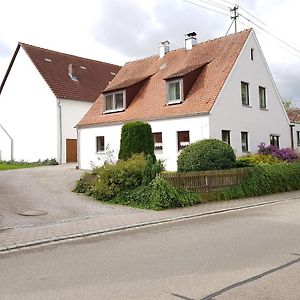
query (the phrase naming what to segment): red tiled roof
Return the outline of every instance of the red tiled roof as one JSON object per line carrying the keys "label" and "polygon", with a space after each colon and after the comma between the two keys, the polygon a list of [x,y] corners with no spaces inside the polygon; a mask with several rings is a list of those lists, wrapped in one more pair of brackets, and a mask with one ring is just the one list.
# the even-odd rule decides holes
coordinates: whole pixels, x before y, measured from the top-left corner
{"label": "red tiled roof", "polygon": [[[23,48],[50,88],[57,98],[77,100],[92,102],[96,100],[107,85],[115,76],[115,74],[120,70],[120,66],[67,54],[41,48],[23,43],[18,44]],[[76,67],[76,75],[79,81],[72,80],[69,75],[69,65],[71,64]]]}
{"label": "red tiled roof", "polygon": [[[217,98],[237,58],[251,31],[251,28],[239,33],[197,44],[190,50],[180,49],[168,52],[163,58],[155,56],[140,60],[127,63],[123,67],[108,86],[105,91],[112,91],[125,86],[127,81],[137,82],[142,78],[150,77],[139,91],[131,103],[125,111],[108,114],[103,114],[103,105],[104,97],[102,94],[92,107],[79,123],[79,126],[109,123],[114,122],[125,122],[131,120],[143,120],[158,119],[179,116],[203,113],[208,113],[211,109]],[[192,71],[201,66],[203,67],[195,82],[183,103],[176,105],[166,105],[166,83],[164,79],[185,74]]]}
{"label": "red tiled roof", "polygon": [[290,108],[292,109],[288,109],[287,112],[290,122],[296,123],[300,123],[300,109],[298,108]]}

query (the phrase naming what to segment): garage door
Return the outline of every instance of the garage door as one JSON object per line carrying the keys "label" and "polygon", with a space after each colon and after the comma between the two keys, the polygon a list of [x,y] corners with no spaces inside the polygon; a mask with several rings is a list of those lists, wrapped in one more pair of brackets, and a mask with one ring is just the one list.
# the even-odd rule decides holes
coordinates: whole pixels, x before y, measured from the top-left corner
{"label": "garage door", "polygon": [[72,162],[77,162],[77,139],[66,139],[66,161],[67,163]]}

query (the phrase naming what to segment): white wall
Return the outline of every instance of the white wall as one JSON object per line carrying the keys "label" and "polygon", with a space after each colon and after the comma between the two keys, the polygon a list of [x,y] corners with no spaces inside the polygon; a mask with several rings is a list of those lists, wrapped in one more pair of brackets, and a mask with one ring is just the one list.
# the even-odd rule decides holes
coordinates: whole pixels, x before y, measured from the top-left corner
{"label": "white wall", "polygon": [[[221,130],[231,130],[231,145],[238,156],[243,154],[241,148],[241,131],[249,132],[249,144],[251,152],[256,152],[258,145],[262,142],[269,144],[270,134],[280,135],[280,147],[291,147],[291,142],[289,125],[287,117],[272,78],[267,67],[263,56],[254,34],[251,33],[221,93],[211,113],[210,124],[210,137],[221,139]],[[248,82],[249,86],[250,107],[242,106],[241,95],[241,81]],[[258,89],[259,85],[266,88],[267,110],[261,110],[259,106],[259,94]],[[254,60],[250,60],[250,51],[252,47],[254,50]]]}
{"label": "white wall", "polygon": [[[21,47],[0,97],[0,122],[5,128],[14,140],[14,160],[35,161],[39,159],[53,158],[57,158],[57,115],[56,100],[53,94],[22,48]],[[2,133],[0,136],[0,149],[3,154],[2,159],[10,160],[10,143],[8,143],[6,138],[3,142]]]}
{"label": "white wall", "polygon": [[[84,101],[80,101],[72,100],[61,99],[59,100],[61,108],[62,124],[62,163],[66,163],[66,139],[77,139],[77,134],[75,126],[78,124],[81,119],[91,107],[93,103]],[[60,145],[57,146],[60,147]]]}
{"label": "white wall", "polygon": [[[177,170],[177,155],[179,154],[177,150],[177,131],[190,131],[190,142],[194,142],[198,140],[209,138],[209,123],[208,116],[195,116],[193,117],[189,117],[161,120],[147,122],[152,126],[152,132],[162,132],[163,148],[161,153],[155,153],[157,158],[165,160],[165,165],[167,170]],[[109,145],[109,149],[114,150],[115,159],[117,159],[120,146],[121,129],[122,125],[110,125],[106,126],[100,126],[85,128],[81,128],[79,131],[79,135],[80,151],[79,149],[80,162],[79,167],[82,169],[91,169],[91,162],[96,165],[101,165],[105,155],[96,153],[96,136],[105,136],[105,146]]]}

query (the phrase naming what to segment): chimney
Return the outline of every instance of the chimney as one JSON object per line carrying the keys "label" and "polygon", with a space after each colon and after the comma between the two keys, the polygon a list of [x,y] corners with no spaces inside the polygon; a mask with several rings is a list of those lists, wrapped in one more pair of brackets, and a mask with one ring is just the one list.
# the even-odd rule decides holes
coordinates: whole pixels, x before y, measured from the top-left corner
{"label": "chimney", "polygon": [[72,80],[77,81],[78,81],[76,70],[76,65],[74,64],[69,64],[68,69],[69,75]]}
{"label": "chimney", "polygon": [[191,50],[193,46],[197,43],[197,34],[194,32],[190,32],[192,33],[188,33],[184,36],[186,37],[185,40],[185,49],[187,50]]}
{"label": "chimney", "polygon": [[161,58],[165,56],[165,54],[167,54],[170,50],[170,46],[169,48],[170,42],[166,40],[166,41],[161,42],[159,48],[159,57]]}

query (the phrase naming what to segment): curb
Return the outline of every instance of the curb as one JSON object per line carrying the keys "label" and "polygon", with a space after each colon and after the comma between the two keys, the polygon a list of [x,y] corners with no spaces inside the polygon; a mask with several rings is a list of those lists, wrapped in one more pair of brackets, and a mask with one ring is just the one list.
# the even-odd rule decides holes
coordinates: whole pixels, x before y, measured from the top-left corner
{"label": "curb", "polygon": [[66,235],[58,237],[49,238],[32,241],[0,247],[0,255],[10,253],[17,250],[28,249],[32,247],[36,247],[50,244],[80,239],[80,238],[96,236],[104,234],[117,232],[124,231],[130,229],[142,228],[144,227],[168,223],[184,220],[197,218],[229,212],[233,211],[237,211],[256,207],[265,206],[288,201],[299,199],[300,197],[294,197],[292,198],[261,202],[254,204],[244,205],[231,208],[220,209],[201,213],[185,215],[177,217],[174,217],[157,220],[150,221],[121,226],[106,229],[83,232],[76,234]]}

